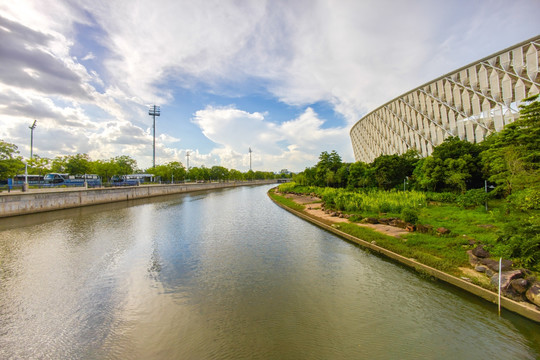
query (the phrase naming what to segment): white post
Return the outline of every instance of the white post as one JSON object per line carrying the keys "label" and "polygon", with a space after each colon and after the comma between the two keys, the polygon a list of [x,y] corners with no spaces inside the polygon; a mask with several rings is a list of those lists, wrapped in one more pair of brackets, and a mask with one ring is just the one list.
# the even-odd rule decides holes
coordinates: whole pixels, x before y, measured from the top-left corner
{"label": "white post", "polygon": [[502,263],[502,256],[499,261],[499,278],[498,297],[498,314],[500,317],[501,311],[501,281]]}
{"label": "white post", "polygon": [[24,192],[28,191],[29,186],[28,181],[28,172],[27,170],[28,166],[27,162],[24,162],[25,166],[25,181],[23,185],[21,190]]}

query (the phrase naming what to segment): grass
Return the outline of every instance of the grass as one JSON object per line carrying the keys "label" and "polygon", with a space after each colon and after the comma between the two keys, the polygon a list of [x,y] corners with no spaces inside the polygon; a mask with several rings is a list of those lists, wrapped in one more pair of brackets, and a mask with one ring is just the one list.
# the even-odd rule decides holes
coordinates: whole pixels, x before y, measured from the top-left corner
{"label": "grass", "polygon": [[[460,273],[458,267],[463,266],[467,264],[467,255],[463,247],[468,244],[468,240],[463,238],[449,237],[438,237],[430,235],[416,233],[408,235],[406,239],[398,238],[383,234],[366,227],[362,227],[351,223],[340,223],[335,225],[339,230],[356,237],[369,242],[375,241],[377,245],[406,257],[413,258],[422,263],[440,270],[457,275]],[[268,193],[272,199],[288,207],[301,212],[306,208],[302,205],[300,205],[285,197],[277,194],[273,190]]]}
{"label": "grass", "polygon": [[452,238],[439,238],[434,242],[432,238],[425,234],[412,234],[403,239],[390,236],[377,232],[369,228],[361,227],[354,224],[346,223],[340,223],[339,229],[349,234],[369,242],[375,241],[377,245],[408,258],[413,258],[421,263],[446,272],[456,275],[460,274],[458,267],[466,265],[468,257],[461,245],[463,245]]}
{"label": "grass", "polygon": [[269,196],[276,201],[294,210],[301,211],[305,210],[305,206],[297,203],[292,200],[285,197],[277,194],[274,190],[275,189],[271,189],[269,192]]}
{"label": "grass", "polygon": [[[341,223],[335,226],[349,234],[370,242],[375,241],[382,247],[406,257],[413,258],[422,263],[457,276],[461,275],[460,267],[469,267],[467,251],[472,249],[479,244],[487,245],[493,257],[505,256],[504,251],[508,252],[499,240],[502,231],[509,224],[520,224],[523,220],[524,213],[516,211],[509,212],[507,203],[502,200],[490,200],[488,212],[483,206],[464,208],[454,204],[423,201],[422,195],[416,193],[375,191],[358,193],[337,189],[296,186],[290,182],[284,190],[280,185],[280,191],[288,190],[297,193],[315,193],[326,201],[326,208],[333,208],[351,215],[355,218],[376,217],[401,217],[397,209],[411,209],[418,214],[417,224],[431,225],[434,230],[443,227],[450,230],[449,235],[440,235],[435,231],[428,233],[412,232],[397,239],[354,224]],[[284,200],[281,203],[296,210],[303,211],[303,206],[281,196]],[[511,258],[517,266],[525,267],[534,272],[535,267],[529,267],[521,257]],[[388,211],[380,211],[381,204],[388,207]],[[539,216],[539,212],[535,210],[534,216]]]}

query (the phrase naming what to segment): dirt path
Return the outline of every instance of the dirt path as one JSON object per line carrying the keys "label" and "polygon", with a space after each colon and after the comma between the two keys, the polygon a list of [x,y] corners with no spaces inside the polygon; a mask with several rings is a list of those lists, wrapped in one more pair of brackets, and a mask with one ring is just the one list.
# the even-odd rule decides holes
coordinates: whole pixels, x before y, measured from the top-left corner
{"label": "dirt path", "polygon": [[281,194],[285,197],[292,200],[297,203],[306,206],[304,211],[310,215],[328,222],[335,223],[340,223],[344,222],[356,224],[357,226],[370,228],[383,234],[399,238],[403,235],[408,234],[407,230],[383,224],[362,224],[350,222],[348,219],[335,216],[326,213],[321,209],[322,201],[321,199],[313,196],[306,195],[286,194]]}

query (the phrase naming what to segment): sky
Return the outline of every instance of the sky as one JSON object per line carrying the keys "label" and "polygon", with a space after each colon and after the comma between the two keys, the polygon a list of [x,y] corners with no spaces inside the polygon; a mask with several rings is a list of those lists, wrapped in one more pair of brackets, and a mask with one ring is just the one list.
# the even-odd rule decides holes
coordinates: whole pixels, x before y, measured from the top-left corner
{"label": "sky", "polygon": [[148,113],[150,105],[160,106],[161,114],[156,119],[156,165],[178,160],[185,165],[189,151],[189,166],[221,166],[242,171],[250,170],[250,147],[253,171],[301,171],[316,164],[321,152],[336,150],[345,162],[354,162],[349,130],[362,116],[405,92],[453,70],[540,34],[540,0],[256,0],[36,0],[0,0],[0,139],[17,145],[23,157],[30,158],[31,124],[37,119],[32,153],[48,158],[85,153],[95,160],[127,155],[135,159],[142,170],[152,166],[153,119]]}

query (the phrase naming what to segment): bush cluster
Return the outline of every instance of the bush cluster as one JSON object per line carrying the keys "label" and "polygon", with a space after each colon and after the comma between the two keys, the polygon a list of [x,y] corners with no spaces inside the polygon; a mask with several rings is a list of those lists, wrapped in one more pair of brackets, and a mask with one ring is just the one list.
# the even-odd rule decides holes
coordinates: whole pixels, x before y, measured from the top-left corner
{"label": "bush cluster", "polygon": [[459,206],[464,208],[468,208],[485,204],[485,203],[490,197],[490,193],[486,193],[484,189],[472,189],[456,197],[456,202]]}

